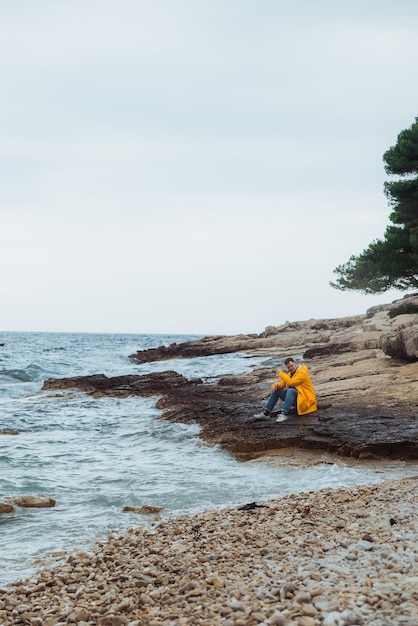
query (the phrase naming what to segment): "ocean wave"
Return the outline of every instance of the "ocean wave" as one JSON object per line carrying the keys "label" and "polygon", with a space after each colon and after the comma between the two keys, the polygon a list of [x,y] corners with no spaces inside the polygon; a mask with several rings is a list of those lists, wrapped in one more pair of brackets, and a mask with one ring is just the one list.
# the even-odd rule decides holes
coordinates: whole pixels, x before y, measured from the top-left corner
{"label": "ocean wave", "polygon": [[6,369],[0,370],[0,379],[7,382],[23,383],[30,382],[36,382],[42,380],[44,377],[45,372],[42,367],[32,364],[23,369]]}

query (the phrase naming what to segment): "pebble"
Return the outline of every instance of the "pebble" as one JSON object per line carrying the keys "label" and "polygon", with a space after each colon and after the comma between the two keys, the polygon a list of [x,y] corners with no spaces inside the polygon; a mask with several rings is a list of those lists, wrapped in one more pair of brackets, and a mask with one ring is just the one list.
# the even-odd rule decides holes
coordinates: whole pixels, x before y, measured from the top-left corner
{"label": "pebble", "polygon": [[81,551],[58,563],[54,560],[28,581],[17,581],[0,590],[0,625],[5,626],[62,626],[71,622],[83,626],[356,626],[418,625],[418,479],[411,478],[374,485],[296,494],[264,503],[266,508],[244,511],[233,508],[158,520],[149,529],[133,528],[118,536],[112,533],[107,540],[92,547],[91,551]]}

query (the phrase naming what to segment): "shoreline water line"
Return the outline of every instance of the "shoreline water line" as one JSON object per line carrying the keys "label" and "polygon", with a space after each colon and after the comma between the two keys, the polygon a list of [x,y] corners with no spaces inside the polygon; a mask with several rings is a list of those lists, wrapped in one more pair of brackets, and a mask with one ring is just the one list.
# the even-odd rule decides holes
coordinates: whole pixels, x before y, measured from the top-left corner
{"label": "shoreline water line", "polygon": [[[125,506],[139,507],[144,504],[164,507],[163,518],[284,496],[302,490],[327,488],[381,481],[397,472],[404,477],[414,470],[407,464],[396,464],[384,470],[328,459],[302,467],[288,459],[277,466],[271,460],[240,462],[228,453],[201,441],[196,425],[176,424],[159,419],[161,413],[155,406],[155,399],[133,398],[94,398],[78,393],[48,394],[39,390],[45,378],[105,372],[109,375],[146,372],[150,368],[176,367],[187,377],[235,373],[249,370],[264,360],[240,355],[216,355],[199,359],[185,359],[163,364],[139,366],[127,359],[142,340],[144,347],[159,344],[162,337],[64,335],[36,335],[16,334],[1,353],[0,398],[2,425],[17,427],[20,433],[17,437],[1,436],[0,477],[0,494],[13,497],[41,493],[56,499],[56,507],[46,510],[19,510],[16,514],[0,516],[3,544],[0,562],[3,582],[21,577],[47,561],[52,553],[63,550],[68,553],[91,546],[95,541],[104,539],[111,529],[122,531],[132,525],[149,524],[146,520],[121,512]],[[30,373],[33,381],[6,374],[15,371]]]}
{"label": "shoreline water line", "polygon": [[416,518],[418,511],[418,481],[418,477],[370,485],[304,492],[262,502],[259,507],[243,510],[236,507],[156,520],[150,528],[131,528],[122,534],[114,533],[88,550],[71,554],[62,562],[41,569],[32,580],[16,582],[0,590],[0,618],[5,626],[10,626],[31,619],[41,619],[44,626],[52,626],[69,620],[96,624],[185,626],[192,623],[201,626],[233,624],[257,624],[299,626],[365,624],[372,626],[401,623],[413,626],[417,621],[418,537]]}

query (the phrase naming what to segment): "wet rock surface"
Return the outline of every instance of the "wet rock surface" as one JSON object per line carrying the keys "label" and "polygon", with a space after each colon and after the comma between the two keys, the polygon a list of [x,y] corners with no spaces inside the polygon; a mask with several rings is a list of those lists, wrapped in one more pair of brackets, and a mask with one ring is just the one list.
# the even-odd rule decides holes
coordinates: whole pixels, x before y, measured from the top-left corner
{"label": "wet rock surface", "polygon": [[36,496],[30,495],[27,495],[14,498],[7,498],[2,501],[0,499],[0,514],[9,513],[14,513],[16,510],[15,506],[22,508],[47,508],[54,507],[56,503],[55,499],[48,496],[40,495]]}
{"label": "wet rock surface", "polygon": [[27,495],[14,498],[13,501],[17,506],[24,508],[47,508],[54,507],[56,503],[55,499],[48,496],[38,495],[40,496]]}
{"label": "wet rock surface", "polygon": [[[213,337],[145,351],[147,359],[166,360],[168,354],[187,357],[238,351],[254,356],[267,357],[263,367],[243,375],[223,377],[209,381],[189,380],[172,371],[142,375],[134,375],[109,378],[101,374],[91,376],[45,381],[44,390],[77,388],[94,396],[108,395],[121,397],[134,395],[158,397],[157,405],[162,411],[162,418],[176,422],[200,424],[200,437],[244,458],[265,451],[292,447],[319,450],[362,459],[375,458],[418,459],[418,361],[412,357],[412,348],[407,358],[388,356],[381,347],[387,337],[392,337],[408,328],[412,337],[418,328],[418,313],[411,313],[418,298],[412,296],[401,301],[372,308],[365,315],[329,320],[315,320],[287,323],[280,327],[270,327],[262,334],[231,337]],[[263,407],[278,368],[283,366],[284,357],[303,357],[308,366],[318,399],[318,412],[305,416],[290,415],[285,422],[276,423],[274,418],[259,421],[253,418]],[[135,353],[134,360],[141,360],[145,353]]]}

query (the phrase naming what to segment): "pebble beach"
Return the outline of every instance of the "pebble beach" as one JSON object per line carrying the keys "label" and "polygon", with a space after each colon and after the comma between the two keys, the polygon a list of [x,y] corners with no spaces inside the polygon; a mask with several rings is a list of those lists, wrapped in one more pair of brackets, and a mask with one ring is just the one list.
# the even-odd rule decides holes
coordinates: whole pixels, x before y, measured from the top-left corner
{"label": "pebble beach", "polygon": [[251,626],[259,624],[285,626],[369,626],[418,625],[418,481],[417,477],[352,488],[326,489],[292,495],[242,508],[243,502],[235,507],[173,518],[155,517],[149,528],[133,528],[121,535],[111,534],[105,542],[98,543],[88,552],[56,556],[57,562],[42,567],[32,579],[15,582],[0,589],[0,621],[1,625],[62,626],[67,623],[82,626]]}

